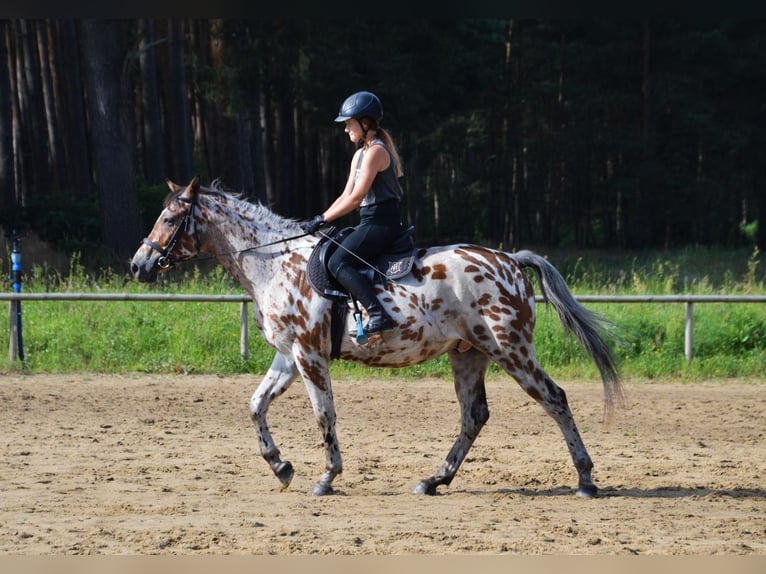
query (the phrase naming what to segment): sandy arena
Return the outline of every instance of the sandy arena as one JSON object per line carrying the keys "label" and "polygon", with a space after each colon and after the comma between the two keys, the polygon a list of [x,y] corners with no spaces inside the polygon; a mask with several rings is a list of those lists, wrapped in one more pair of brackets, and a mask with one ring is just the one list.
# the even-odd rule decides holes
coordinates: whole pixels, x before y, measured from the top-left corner
{"label": "sandy arena", "polygon": [[576,474],[557,426],[512,380],[497,378],[487,382],[491,417],[454,481],[433,498],[410,493],[417,482],[438,468],[458,432],[459,412],[450,381],[404,380],[334,381],[344,472],[335,480],[336,496],[316,497],[309,494],[325,465],[321,441],[302,382],[296,382],[271,408],[269,420],[284,459],[292,461],[297,475],[284,492],[259,453],[247,405],[259,379],[251,377],[182,376],[0,375],[0,399],[4,410],[0,425],[0,553],[29,555],[114,554],[405,554],[766,555],[766,380],[692,383],[627,381],[628,405],[611,430],[601,425],[603,403],[600,383],[561,381],[595,466],[593,478],[601,490],[598,499],[576,497]]}

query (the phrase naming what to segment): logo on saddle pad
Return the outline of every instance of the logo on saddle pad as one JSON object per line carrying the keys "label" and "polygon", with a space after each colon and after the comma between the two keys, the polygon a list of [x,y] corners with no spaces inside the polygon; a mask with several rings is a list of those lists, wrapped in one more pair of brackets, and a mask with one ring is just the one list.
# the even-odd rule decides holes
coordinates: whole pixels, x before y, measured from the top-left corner
{"label": "logo on saddle pad", "polygon": [[[345,299],[349,298],[347,291],[337,282],[327,269],[327,262],[348,234],[353,231],[354,227],[348,227],[338,230],[334,226],[325,232],[309,258],[307,266],[307,275],[309,283],[314,290],[324,297],[330,299]],[[413,240],[414,227],[411,226],[387,248],[386,252],[373,261],[369,262],[370,266],[360,268],[361,273],[373,283],[382,283],[400,278],[410,273],[415,259],[415,248]]]}

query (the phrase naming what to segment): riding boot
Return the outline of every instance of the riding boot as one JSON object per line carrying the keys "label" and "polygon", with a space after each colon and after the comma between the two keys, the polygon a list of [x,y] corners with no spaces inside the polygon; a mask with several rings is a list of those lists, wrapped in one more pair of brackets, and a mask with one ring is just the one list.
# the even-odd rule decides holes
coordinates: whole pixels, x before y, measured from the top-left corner
{"label": "riding boot", "polygon": [[393,329],[395,325],[394,321],[387,313],[375,295],[373,288],[369,281],[355,269],[349,266],[343,266],[335,276],[336,280],[348,291],[350,295],[360,302],[367,311],[370,319],[364,329],[365,333],[370,334]]}

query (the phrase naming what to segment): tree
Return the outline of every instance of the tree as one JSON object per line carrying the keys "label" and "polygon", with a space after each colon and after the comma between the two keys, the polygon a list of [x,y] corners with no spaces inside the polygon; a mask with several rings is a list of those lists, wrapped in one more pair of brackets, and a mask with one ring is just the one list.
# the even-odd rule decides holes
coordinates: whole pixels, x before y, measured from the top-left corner
{"label": "tree", "polygon": [[[333,117],[341,101],[353,91],[374,90],[384,102],[384,125],[396,139],[404,165],[405,221],[416,225],[418,241],[470,240],[512,249],[542,243],[551,246],[635,248],[696,244],[737,246],[752,241],[756,219],[764,247],[766,208],[762,93],[766,87],[766,24],[758,19],[697,23],[663,19],[641,21],[513,19],[325,20],[261,19],[128,20],[83,23],[73,20],[2,20],[0,24],[0,216],[7,218],[14,208],[31,226],[53,232],[53,223],[65,221],[66,233],[84,228],[78,218],[99,199],[105,236],[129,253],[138,237],[132,228],[136,180],[156,183],[169,178],[184,184],[195,172],[291,217],[310,217],[335,198],[345,183],[353,149]],[[89,239],[95,234],[92,211],[87,214]],[[61,201],[61,212],[52,209],[49,200]]]}
{"label": "tree", "polygon": [[0,20],[0,213],[6,214],[11,211],[15,203],[15,185],[13,151],[13,131],[10,74],[10,68],[8,58],[9,25],[7,20]]}
{"label": "tree", "polygon": [[161,101],[157,78],[158,70],[156,53],[159,47],[166,39],[156,39],[155,34],[155,24],[153,19],[144,19],[139,22],[140,45],[139,52],[142,121],[141,142],[144,177],[150,183],[160,183],[166,180],[164,144],[161,117]]}
{"label": "tree", "polygon": [[88,104],[92,138],[96,183],[99,193],[105,242],[117,258],[133,254],[141,236],[134,176],[132,147],[129,139],[124,135],[131,133],[131,118],[126,103],[126,91],[130,88],[123,73],[127,51],[124,25],[114,20],[102,20],[84,19],[81,26],[87,83]]}
{"label": "tree", "polygon": [[76,198],[90,198],[93,194],[93,184],[91,174],[91,157],[87,129],[85,91],[83,83],[82,60],[79,48],[79,34],[75,20],[56,21],[58,32],[58,49],[62,56],[56,60],[61,69],[58,75],[61,81],[59,96],[56,103],[59,117],[63,124],[63,143],[68,173],[65,188],[73,190]]}
{"label": "tree", "polygon": [[193,160],[191,118],[184,59],[185,50],[184,43],[184,34],[185,24],[183,20],[175,19],[168,19],[167,24],[168,45],[167,50],[167,66],[165,88],[166,103],[165,110],[169,143],[169,175],[172,180],[186,183],[191,180],[193,173]]}

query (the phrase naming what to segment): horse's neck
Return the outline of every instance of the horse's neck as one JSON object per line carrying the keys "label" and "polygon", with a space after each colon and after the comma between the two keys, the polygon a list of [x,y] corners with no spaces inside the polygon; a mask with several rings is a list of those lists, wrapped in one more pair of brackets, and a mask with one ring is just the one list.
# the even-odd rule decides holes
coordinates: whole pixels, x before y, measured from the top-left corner
{"label": "horse's neck", "polygon": [[205,224],[211,241],[209,249],[217,255],[224,256],[231,254],[237,254],[274,241],[274,227],[260,221],[258,215],[250,204],[230,197],[225,201],[215,201],[211,200],[207,206],[206,220]]}
{"label": "horse's neck", "polygon": [[257,207],[238,200],[230,199],[209,206],[206,224],[209,241],[208,250],[212,252],[220,263],[245,289],[255,300],[261,294],[270,292],[263,287],[268,285],[276,275],[275,269],[281,266],[288,251],[288,244],[283,241],[292,233],[283,229],[285,224],[279,217],[261,207]]}

